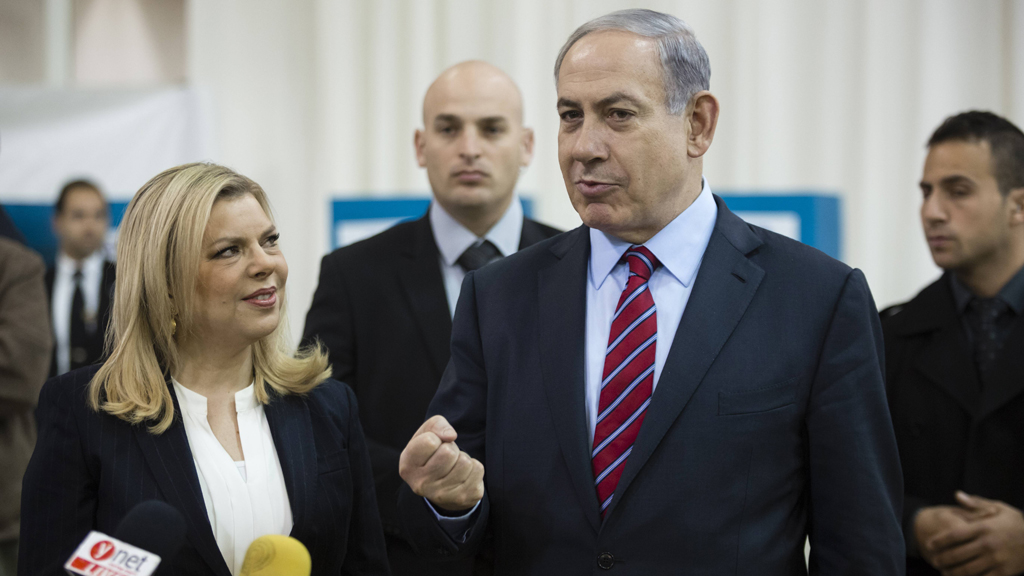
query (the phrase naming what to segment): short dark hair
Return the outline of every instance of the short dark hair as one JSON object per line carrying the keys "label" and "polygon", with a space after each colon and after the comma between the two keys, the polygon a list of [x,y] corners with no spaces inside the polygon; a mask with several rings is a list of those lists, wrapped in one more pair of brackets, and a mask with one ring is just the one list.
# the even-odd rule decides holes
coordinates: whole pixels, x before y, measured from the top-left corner
{"label": "short dark hair", "polygon": [[92,189],[105,202],[107,202],[98,186],[89,180],[81,179],[68,182],[62,187],[55,205],[55,213],[58,215],[62,213],[67,197],[72,190],[80,188]]}
{"label": "short dark hair", "polygon": [[995,177],[1001,194],[1005,196],[1013,189],[1024,188],[1024,132],[1005,118],[986,111],[967,111],[948,118],[937,128],[928,141],[927,147],[950,141],[989,142],[993,163],[992,171]]}

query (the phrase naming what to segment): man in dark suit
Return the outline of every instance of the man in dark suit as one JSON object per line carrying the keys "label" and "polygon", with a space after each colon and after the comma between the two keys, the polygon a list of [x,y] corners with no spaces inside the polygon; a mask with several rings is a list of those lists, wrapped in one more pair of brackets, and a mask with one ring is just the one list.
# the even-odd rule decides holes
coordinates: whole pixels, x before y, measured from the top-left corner
{"label": "man in dark suit", "polygon": [[889,401],[905,477],[904,529],[908,551],[907,575],[1024,574],[1024,427],[1024,203],[1024,133],[1008,121],[988,112],[966,112],[947,119],[932,135],[920,185],[923,195],[921,221],[934,262],[946,272],[908,303],[883,311]]}
{"label": "man in dark suit", "polygon": [[556,63],[560,162],[569,196],[585,225],[466,276],[454,322],[451,359],[425,423],[402,452],[400,471],[406,481],[398,505],[417,549],[438,556],[472,554],[487,527],[493,529],[496,574],[748,574],[762,576],[807,574],[803,546],[809,536],[811,574],[902,575],[904,552],[899,523],[902,488],[898,458],[883,387],[881,331],[864,275],[804,245],[742,222],[713,194],[702,174],[702,158],[714,136],[720,106],[708,89],[709,63],[691,29],[672,15],[628,9],[587,22],[570,37]]}
{"label": "man in dark suit", "polygon": [[106,259],[104,244],[110,221],[108,204],[97,186],[89,181],[77,180],[64,185],[56,202],[53,224],[59,243],[55,266],[46,271],[45,281],[55,341],[50,377],[99,362],[103,355],[104,338],[110,315],[110,305],[116,272],[114,263]]}
{"label": "man in dark suit", "polygon": [[[22,477],[34,447],[36,436],[36,425],[32,414],[50,362],[52,339],[48,325],[48,316],[43,285],[44,265],[39,255],[19,242],[4,236],[0,229],[0,461],[3,465],[0,469],[0,576],[16,575]],[[0,206],[0,220],[6,219],[6,214]]]}
{"label": "man in dark suit", "polygon": [[452,317],[463,276],[469,271],[556,234],[556,230],[526,218],[514,189],[520,170],[530,163],[534,133],[522,125],[522,104],[518,89],[508,76],[490,64],[474,61],[461,63],[445,71],[430,87],[424,99],[423,128],[414,134],[418,163],[426,169],[435,200],[423,218],[396,226],[372,238],[337,250],[323,258],[318,287],[306,320],[304,340],[320,339],[329,350],[334,377],[350,384],[359,399],[360,415],[368,438],[378,498],[393,572],[397,575],[470,574],[473,560],[434,564],[417,557],[404,540],[395,505],[399,485],[398,460],[401,449],[422,422],[448,359]]}

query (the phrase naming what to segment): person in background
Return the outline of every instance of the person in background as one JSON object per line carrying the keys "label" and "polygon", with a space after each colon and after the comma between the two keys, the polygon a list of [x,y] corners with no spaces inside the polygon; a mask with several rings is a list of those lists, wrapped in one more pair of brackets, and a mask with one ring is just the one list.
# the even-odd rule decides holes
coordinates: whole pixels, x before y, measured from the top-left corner
{"label": "person in background", "polygon": [[451,359],[424,423],[402,453],[399,509],[418,550],[441,557],[472,554],[492,527],[496,573],[510,576],[608,573],[620,575],[717,574],[784,576],[808,573],[803,548],[810,537],[810,574],[896,576],[903,574],[904,551],[899,522],[902,493],[898,455],[886,404],[879,319],[863,274],[803,244],[746,223],[730,211],[703,176],[703,159],[715,135],[720,105],[709,89],[710,63],[691,28],[674,16],[647,10],[623,10],[586,22],[569,37],[555,63],[559,131],[558,156],[568,196],[585,225],[466,275],[452,330]]}
{"label": "person in background", "polygon": [[934,261],[945,273],[911,301],[882,311],[889,402],[905,478],[903,525],[908,553],[907,576],[945,575],[956,576],[1024,574],[1024,394],[1024,133],[1007,120],[989,112],[969,111],[947,118],[931,136],[920,185],[922,195],[921,224]]}
{"label": "person in background", "polygon": [[[399,225],[371,238],[334,251],[323,258],[318,286],[305,322],[304,341],[320,340],[328,349],[334,377],[351,385],[359,400],[373,464],[378,498],[392,567],[396,576],[471,574],[474,559],[434,565],[415,555],[406,542],[395,504],[399,485],[398,462],[401,449],[421,423],[449,358],[452,318],[465,273],[556,234],[556,230],[525,217],[515,187],[521,170],[529,165],[533,151],[533,131],[523,126],[522,98],[516,84],[500,69],[481,61],[467,61],[445,70],[428,89],[423,102],[423,128],[415,131],[414,144],[420,166],[426,168],[434,199],[425,217]],[[480,558],[480,570],[486,571],[487,558]]]}
{"label": "person in background", "polygon": [[110,314],[110,306],[116,271],[115,264],[106,259],[104,244],[110,222],[109,207],[99,188],[87,180],[76,180],[65,185],[58,196],[54,211],[53,226],[59,242],[55,266],[46,272],[46,286],[50,307],[55,344],[50,376],[54,376],[98,362],[103,356],[104,337]]}
{"label": "person in background", "polygon": [[386,553],[375,500],[370,463],[352,391],[331,378],[325,351],[317,347],[295,351],[288,345],[285,309],[287,266],[265,192],[257,183],[224,167],[210,164],[189,164],[167,170],[144,184],[126,209],[118,249],[119,272],[114,296],[110,356],[103,364],[80,368],[46,382],[38,405],[39,437],[24,479],[19,574],[31,576],[63,574],[62,563],[91,529],[111,534],[129,511],[143,500],[162,499],[182,514],[187,528],[187,544],[159,567],[168,574],[238,576],[249,544],[264,534],[291,535],[309,549],[313,575],[388,575]]}
{"label": "person in background", "polygon": [[[43,281],[45,268],[41,257],[33,251],[7,236],[0,235],[0,464],[0,572],[0,576],[14,576],[16,572],[22,478],[36,440],[36,424],[32,413],[51,362],[52,336],[50,332],[45,290]],[[0,220],[6,220],[6,215],[0,207]]]}

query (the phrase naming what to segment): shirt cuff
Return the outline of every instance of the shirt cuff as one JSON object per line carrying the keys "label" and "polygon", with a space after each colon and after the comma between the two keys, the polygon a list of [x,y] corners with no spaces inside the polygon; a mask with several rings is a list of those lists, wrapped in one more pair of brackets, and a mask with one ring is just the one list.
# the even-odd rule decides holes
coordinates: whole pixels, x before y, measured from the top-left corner
{"label": "shirt cuff", "polygon": [[427,498],[423,497],[424,501],[430,510],[435,516],[444,531],[454,540],[459,543],[465,543],[468,531],[472,522],[471,518],[479,507],[480,503],[479,501],[466,513],[458,517],[444,516],[439,513]]}

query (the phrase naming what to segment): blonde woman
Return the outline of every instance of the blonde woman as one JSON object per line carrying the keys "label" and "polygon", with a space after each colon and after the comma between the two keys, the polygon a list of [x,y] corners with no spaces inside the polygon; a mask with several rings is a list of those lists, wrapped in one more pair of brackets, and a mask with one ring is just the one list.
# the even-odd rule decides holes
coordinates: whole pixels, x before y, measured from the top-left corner
{"label": "blonde woman", "polygon": [[315,574],[387,574],[386,557],[366,447],[351,390],[330,378],[325,353],[317,347],[292,356],[286,341],[284,300],[287,269],[265,193],[257,183],[226,168],[210,164],[191,164],[169,169],[144,185],[129,204],[121,226],[112,323],[108,336],[109,359],[101,365],[74,371],[45,384],[38,407],[39,439],[24,480],[20,574],[63,574],[60,566],[91,529],[110,534],[133,505],[148,499],[162,499],[182,513],[187,525],[187,542],[167,563],[167,574],[238,575],[249,543],[265,534],[290,534],[309,548]]}

